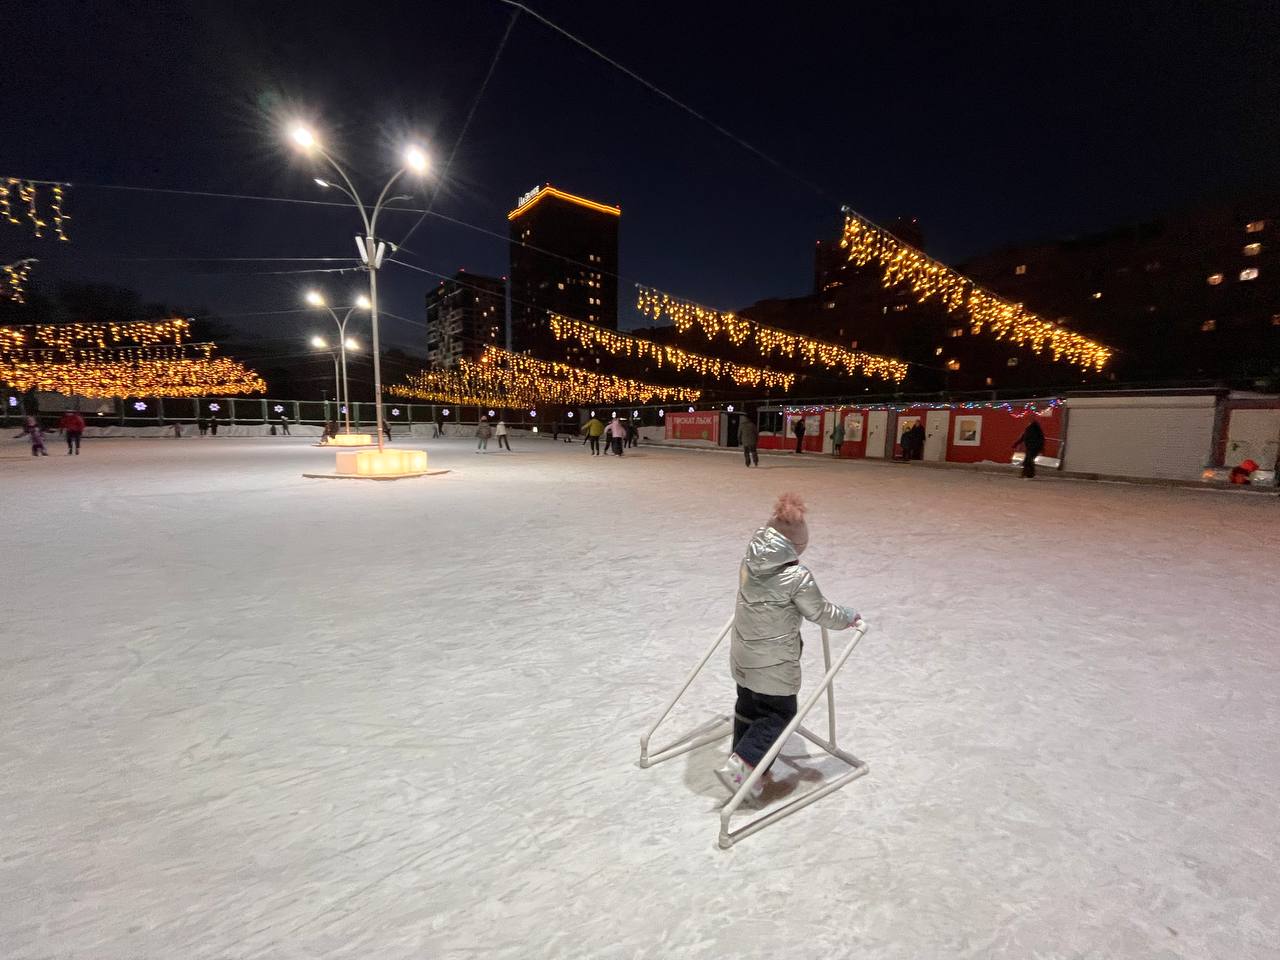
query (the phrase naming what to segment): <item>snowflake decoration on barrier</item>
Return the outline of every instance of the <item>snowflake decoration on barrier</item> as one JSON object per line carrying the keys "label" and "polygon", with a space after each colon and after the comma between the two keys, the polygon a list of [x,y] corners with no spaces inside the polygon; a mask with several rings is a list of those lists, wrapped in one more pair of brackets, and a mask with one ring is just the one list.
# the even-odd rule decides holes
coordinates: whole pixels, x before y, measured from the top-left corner
{"label": "snowflake decoration on barrier", "polygon": [[142,401],[136,401],[133,405],[134,409],[138,411],[142,411],[147,409],[147,404]]}
{"label": "snowflake decoration on barrier", "polygon": [[221,409],[220,404],[216,403],[210,403],[208,409],[213,412],[217,412]]}
{"label": "snowflake decoration on barrier", "polygon": [[273,407],[274,412],[279,413],[283,413],[285,409],[283,405],[277,404]]}
{"label": "snowflake decoration on barrier", "polygon": [[392,416],[400,416],[400,408],[392,408],[390,412]]}

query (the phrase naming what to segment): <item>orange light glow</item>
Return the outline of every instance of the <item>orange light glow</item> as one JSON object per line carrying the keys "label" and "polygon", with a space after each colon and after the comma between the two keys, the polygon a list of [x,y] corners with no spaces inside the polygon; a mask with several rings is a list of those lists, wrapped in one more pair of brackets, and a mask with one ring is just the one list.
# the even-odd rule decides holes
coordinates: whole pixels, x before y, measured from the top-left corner
{"label": "orange light glow", "polygon": [[507,215],[508,220],[512,220],[526,212],[539,202],[542,198],[549,195],[600,212],[620,216],[621,212],[620,207],[606,205],[562,191],[547,184],[539,190],[534,196]]}

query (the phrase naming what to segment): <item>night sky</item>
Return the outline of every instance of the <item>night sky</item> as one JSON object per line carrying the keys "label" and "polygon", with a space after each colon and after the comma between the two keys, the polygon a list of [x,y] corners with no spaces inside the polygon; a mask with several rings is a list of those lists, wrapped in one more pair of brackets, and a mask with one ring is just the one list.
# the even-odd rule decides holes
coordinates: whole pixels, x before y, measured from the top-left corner
{"label": "night sky", "polygon": [[[363,283],[356,275],[284,272],[335,266],[270,258],[352,257],[357,215],[350,209],[101,189],[90,184],[234,193],[309,200],[332,199],[312,183],[313,169],[281,136],[290,117],[308,118],[372,193],[380,187],[407,136],[416,135],[434,158],[437,174],[419,188],[423,199],[438,189],[435,211],[488,232],[430,217],[412,234],[405,259],[429,271],[507,273],[506,213],[521,193],[544,181],[621,207],[622,324],[635,324],[629,281],[641,281],[724,309],[809,291],[813,241],[837,232],[842,201],[884,223],[901,214],[920,218],[930,252],[952,262],[1008,242],[1056,237],[1105,227],[1198,200],[1273,186],[1280,171],[1280,29],[1273,4],[912,4],[581,3],[532,0],[531,6],[776,159],[784,170],[757,157],[522,13],[446,179],[438,178],[513,11],[496,0],[394,4],[26,4],[3,40],[0,175],[70,181],[71,244],[29,240],[14,227],[0,231],[0,259],[40,256],[35,281],[103,279],[194,311],[213,310],[260,338],[293,344],[319,324],[295,310],[306,287],[319,284],[336,296]],[[423,296],[434,277],[395,266],[384,272],[386,309],[415,323],[386,319],[384,338],[422,353]],[[419,217],[397,213],[379,233],[398,241]]]}

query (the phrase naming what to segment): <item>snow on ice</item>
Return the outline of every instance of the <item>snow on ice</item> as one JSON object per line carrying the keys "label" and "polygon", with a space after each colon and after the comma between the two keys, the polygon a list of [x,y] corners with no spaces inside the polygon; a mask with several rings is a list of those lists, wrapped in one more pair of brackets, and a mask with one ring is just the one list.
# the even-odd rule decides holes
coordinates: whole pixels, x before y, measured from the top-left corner
{"label": "snow on ice", "polygon": [[[0,647],[0,953],[7,958],[645,958],[1274,957],[1280,940],[1280,608],[1277,497],[1047,480],[900,465],[770,455],[749,472],[735,455],[654,448],[593,460],[580,445],[517,437],[513,454],[474,455],[470,441],[427,442],[438,477],[386,484],[301,479],[333,456],[301,439],[87,440],[80,458],[67,458],[53,437],[49,457],[33,461],[18,441],[0,450],[5,510],[4,632]],[[811,504],[809,562],[830,598],[859,608],[873,627],[838,682],[841,741],[871,765],[870,775],[725,852],[716,848],[719,745],[641,771],[637,739],[731,611],[740,551],[780,490],[797,489]],[[676,733],[732,708],[732,685],[719,658],[692,689],[666,731]],[[809,631],[806,680],[820,676],[817,630]]]}

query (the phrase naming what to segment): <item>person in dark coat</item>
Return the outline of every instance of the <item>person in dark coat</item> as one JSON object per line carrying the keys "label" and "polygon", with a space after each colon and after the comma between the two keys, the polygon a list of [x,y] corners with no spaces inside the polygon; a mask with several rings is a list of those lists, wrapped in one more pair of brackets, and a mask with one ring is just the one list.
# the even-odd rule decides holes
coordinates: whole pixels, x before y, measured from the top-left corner
{"label": "person in dark coat", "polygon": [[907,459],[922,460],[926,436],[925,428],[921,422],[917,422],[909,431],[911,439],[911,456]]}
{"label": "person in dark coat", "polygon": [[198,419],[197,424],[200,436],[206,436],[208,432],[209,426],[208,420],[202,417]]}
{"label": "person in dark coat", "polygon": [[1035,478],[1035,458],[1042,453],[1045,445],[1045,437],[1044,432],[1034,414],[1032,414],[1032,419],[1018,440],[1014,443],[1014,449],[1022,446],[1025,452],[1025,456],[1022,469],[1022,478]]}
{"label": "person in dark coat", "polygon": [[744,454],[745,463],[748,468],[754,465],[758,467],[759,463],[758,452],[758,432],[756,424],[744,416],[739,427],[739,438]]}
{"label": "person in dark coat", "polygon": [[796,440],[795,454],[802,454],[803,450],[803,443],[806,431],[805,418],[802,416],[796,420],[793,430]]}

